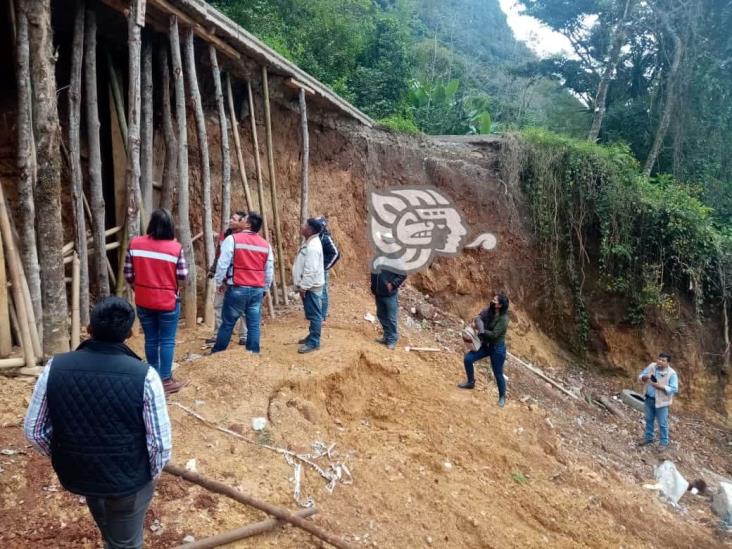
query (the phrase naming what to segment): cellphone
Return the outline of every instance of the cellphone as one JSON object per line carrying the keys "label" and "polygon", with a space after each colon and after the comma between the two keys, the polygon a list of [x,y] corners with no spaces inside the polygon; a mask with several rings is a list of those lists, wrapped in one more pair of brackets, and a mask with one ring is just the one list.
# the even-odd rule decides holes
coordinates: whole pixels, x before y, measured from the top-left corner
{"label": "cellphone", "polygon": [[651,375],[651,377],[650,378],[652,382],[656,383],[657,381],[657,379],[655,375]]}

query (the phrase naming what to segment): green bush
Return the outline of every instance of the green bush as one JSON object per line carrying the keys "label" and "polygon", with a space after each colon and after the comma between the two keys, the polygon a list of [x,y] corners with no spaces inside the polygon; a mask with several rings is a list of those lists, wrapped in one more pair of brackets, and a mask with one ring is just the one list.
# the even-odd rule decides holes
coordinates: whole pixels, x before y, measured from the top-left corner
{"label": "green bush", "polygon": [[414,135],[420,133],[419,129],[416,125],[413,120],[399,115],[392,115],[378,120],[377,123],[382,126],[396,132],[401,133]]}

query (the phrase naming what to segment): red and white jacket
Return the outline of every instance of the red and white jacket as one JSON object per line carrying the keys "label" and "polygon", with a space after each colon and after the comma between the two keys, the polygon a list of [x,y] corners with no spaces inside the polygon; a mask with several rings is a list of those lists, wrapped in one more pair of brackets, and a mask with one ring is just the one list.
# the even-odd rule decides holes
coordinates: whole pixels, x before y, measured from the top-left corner
{"label": "red and white jacket", "polygon": [[156,240],[147,235],[135,237],[131,240],[129,248],[134,274],[135,305],[154,310],[163,311],[171,311],[175,309],[178,293],[178,284],[177,267],[182,248],[180,243],[176,240]]}

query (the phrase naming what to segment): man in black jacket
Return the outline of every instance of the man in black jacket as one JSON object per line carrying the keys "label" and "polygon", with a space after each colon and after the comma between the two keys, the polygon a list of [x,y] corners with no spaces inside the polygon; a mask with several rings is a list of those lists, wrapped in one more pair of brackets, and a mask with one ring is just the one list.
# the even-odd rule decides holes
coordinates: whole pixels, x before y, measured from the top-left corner
{"label": "man in black jacket", "polygon": [[129,303],[118,297],[109,297],[94,307],[89,328],[91,339],[84,341],[75,351],[56,355],[49,361],[35,388],[24,424],[25,436],[40,452],[51,457],[52,465],[63,487],[73,493],[85,496],[87,504],[102,534],[106,548],[142,548],[144,516],[153,496],[155,481],[171,455],[171,431],[161,379],[154,369],[143,361],[123,343],[130,336],[135,314]]}
{"label": "man in black jacket", "polygon": [[398,312],[399,308],[398,299],[398,292],[400,287],[406,279],[406,276],[382,268],[379,272],[371,274],[371,291],[375,298],[377,310],[377,317],[380,322],[384,332],[383,337],[377,340],[377,342],[385,345],[391,350],[395,349],[398,338]]}
{"label": "man in black jacket", "polygon": [[315,219],[320,225],[321,229],[319,234],[323,251],[324,273],[324,284],[321,297],[322,323],[325,324],[327,319],[329,307],[329,271],[333,268],[340,258],[340,253],[329,230],[326,218],[322,216]]}

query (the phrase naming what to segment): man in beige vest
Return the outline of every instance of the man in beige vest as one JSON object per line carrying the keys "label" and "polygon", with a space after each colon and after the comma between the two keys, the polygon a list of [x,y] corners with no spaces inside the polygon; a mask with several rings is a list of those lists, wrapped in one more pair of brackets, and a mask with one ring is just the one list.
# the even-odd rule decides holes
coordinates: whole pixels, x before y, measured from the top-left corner
{"label": "man in beige vest", "polygon": [[659,427],[660,441],[659,451],[664,452],[669,446],[669,408],[675,395],[678,391],[678,377],[676,373],[670,366],[671,358],[669,354],[661,352],[656,361],[648,365],[640,374],[639,381],[645,382],[645,411],[646,425],[644,437],[638,446],[645,446],[654,442],[654,423],[657,419]]}

